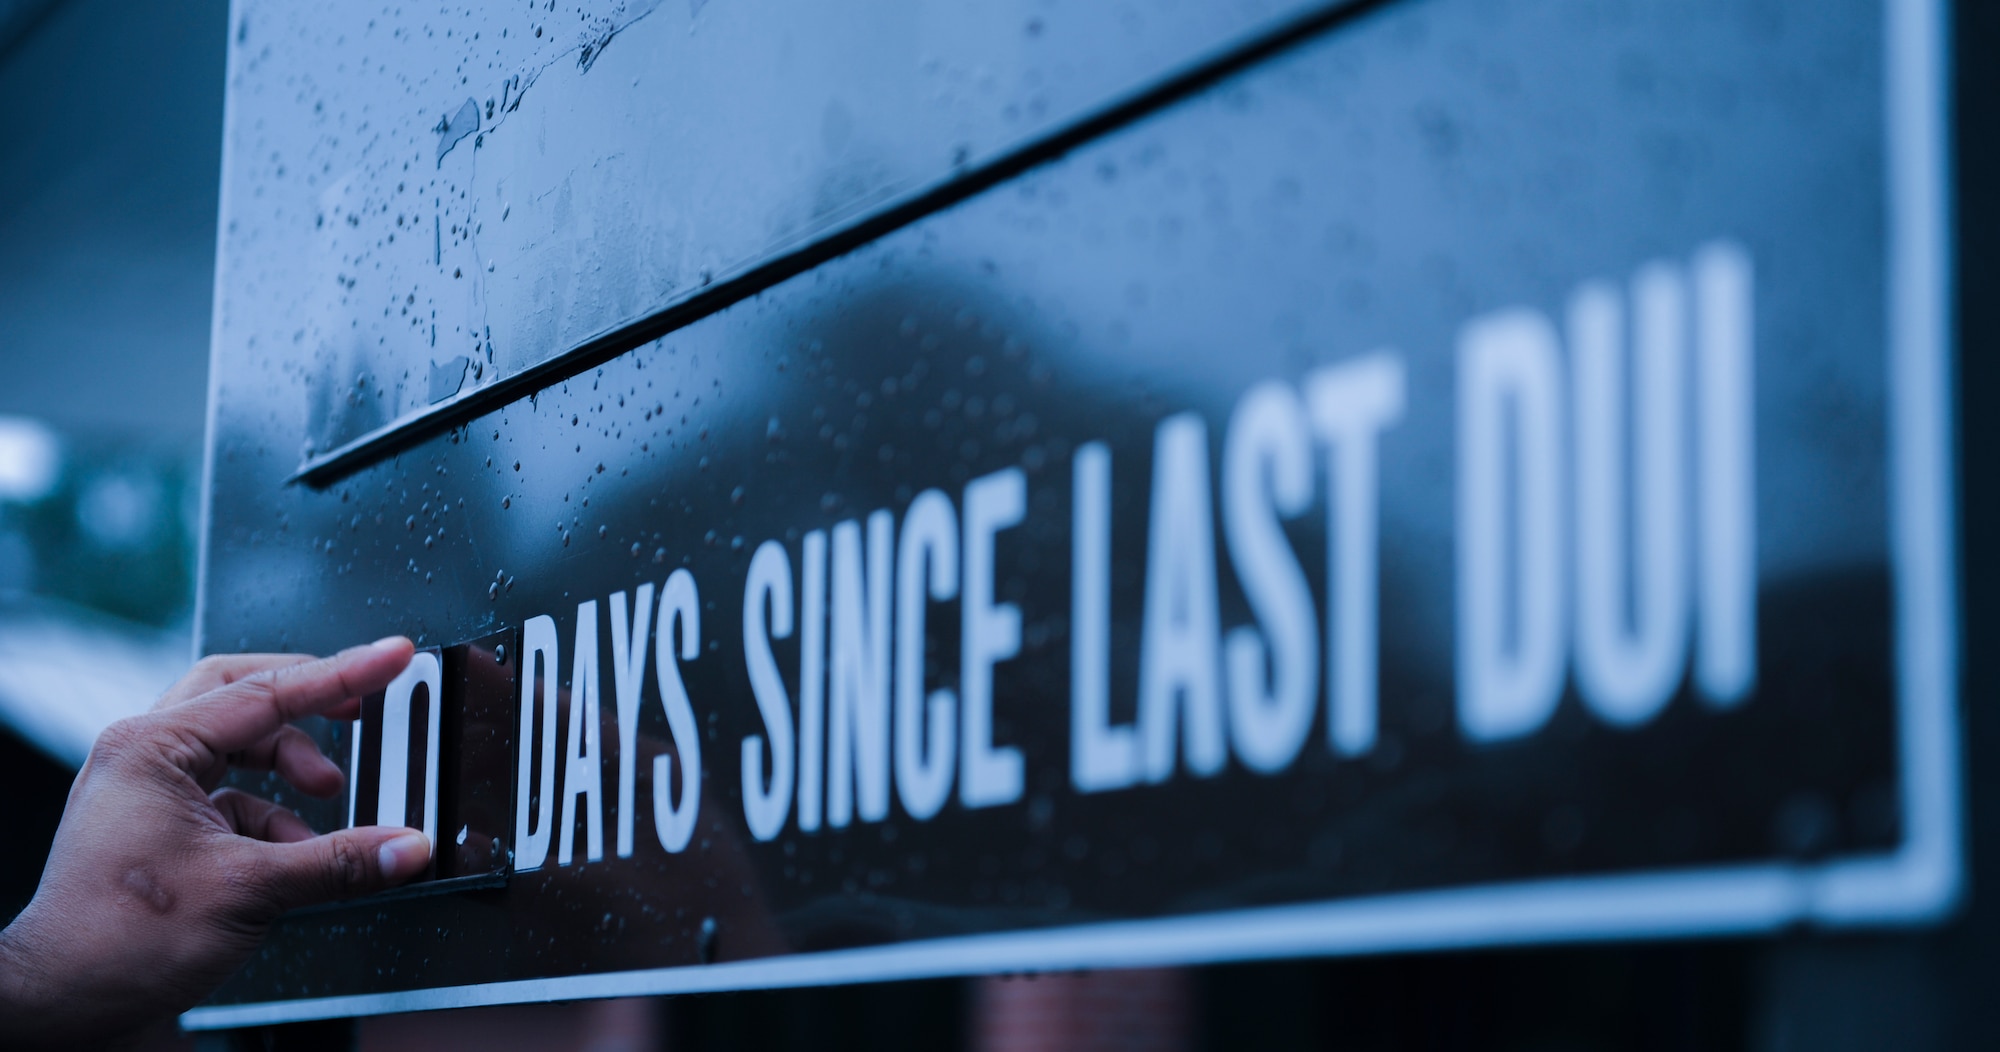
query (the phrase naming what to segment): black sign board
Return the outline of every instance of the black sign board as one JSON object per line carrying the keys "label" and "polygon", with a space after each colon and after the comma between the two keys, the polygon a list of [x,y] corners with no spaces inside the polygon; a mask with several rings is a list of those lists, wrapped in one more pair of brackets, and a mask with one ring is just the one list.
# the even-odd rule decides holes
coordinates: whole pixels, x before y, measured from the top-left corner
{"label": "black sign board", "polygon": [[427,646],[428,697],[326,740],[376,776],[414,748],[395,720],[443,730],[435,766],[507,858],[440,872],[432,890],[295,916],[190,1025],[202,1027],[484,1003],[983,972],[1935,920],[1959,891],[1947,262],[1938,10],[1930,0],[1844,0],[1779,9],[1708,1],[1592,5],[1412,0],[1327,18],[1037,164],[700,318],[319,486],[292,485],[300,372],[269,364],[286,318],[222,322],[202,631],[207,649],[334,646],[394,629]]}

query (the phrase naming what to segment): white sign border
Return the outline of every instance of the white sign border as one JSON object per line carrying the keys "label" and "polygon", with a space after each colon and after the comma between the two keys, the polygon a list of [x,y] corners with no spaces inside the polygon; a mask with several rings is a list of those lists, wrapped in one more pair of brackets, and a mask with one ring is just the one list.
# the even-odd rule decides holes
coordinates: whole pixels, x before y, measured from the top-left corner
{"label": "white sign border", "polygon": [[191,1031],[320,1019],[525,1002],[789,987],[1070,968],[1108,968],[1526,944],[1759,933],[1808,922],[1830,926],[1921,924],[1941,920],[1958,905],[1964,881],[1957,702],[1959,659],[1951,336],[1953,289],[1946,91],[1950,34],[1944,0],[1885,0],[1888,169],[1890,394],[1897,679],[1904,844],[1895,853],[1806,865],[1776,864],[1527,882],[945,939],[745,961],[358,995],[199,1007],[180,1018]]}

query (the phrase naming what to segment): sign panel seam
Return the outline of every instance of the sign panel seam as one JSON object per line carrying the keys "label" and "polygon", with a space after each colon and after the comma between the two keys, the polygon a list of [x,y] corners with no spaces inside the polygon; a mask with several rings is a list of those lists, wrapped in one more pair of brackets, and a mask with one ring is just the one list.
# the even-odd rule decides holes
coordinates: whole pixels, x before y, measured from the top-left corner
{"label": "sign panel seam", "polygon": [[986,162],[954,173],[787,251],[780,251],[677,302],[596,335],[513,374],[413,412],[325,452],[305,458],[285,483],[325,487],[409,445],[497,407],[515,402],[752,297],[773,286],[982,193],[1199,92],[1222,80],[1385,5],[1389,0],[1336,0],[1326,5],[1105,106]]}

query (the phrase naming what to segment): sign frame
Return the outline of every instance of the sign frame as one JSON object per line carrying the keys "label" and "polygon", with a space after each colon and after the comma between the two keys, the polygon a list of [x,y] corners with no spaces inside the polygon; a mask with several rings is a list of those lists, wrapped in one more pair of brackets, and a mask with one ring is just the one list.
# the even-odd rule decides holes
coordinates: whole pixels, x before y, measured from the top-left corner
{"label": "sign frame", "polygon": [[1898,772],[1904,839],[1895,852],[1807,864],[1779,862],[1536,880],[1040,930],[973,935],[744,961],[191,1009],[181,1020],[189,1030],[207,1030],[351,1016],[524,1002],[794,987],[1071,968],[1113,968],[1573,942],[1758,934],[1799,926],[1907,926],[1938,922],[1954,911],[1966,887],[1958,695],[1960,683],[1953,307],[1955,289],[1948,115],[1950,18],[1945,0],[1883,0],[1885,77],[1889,442]]}

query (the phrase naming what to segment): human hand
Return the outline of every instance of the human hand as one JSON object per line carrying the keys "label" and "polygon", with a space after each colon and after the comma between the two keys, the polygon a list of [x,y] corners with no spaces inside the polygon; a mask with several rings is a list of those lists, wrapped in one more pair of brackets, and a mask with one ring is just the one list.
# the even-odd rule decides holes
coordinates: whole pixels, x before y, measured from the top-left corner
{"label": "human hand", "polygon": [[298,815],[269,801],[218,785],[231,767],[274,771],[302,792],[325,798],[341,790],[342,772],[293,721],[311,715],[353,719],[362,696],[382,689],[408,664],[414,649],[409,639],[394,637],[319,660],[297,655],[244,655],[206,658],[164,695],[151,713],[115,723],[99,737],[73,786],[39,886],[31,904],[0,935],[0,1041],[74,1044],[124,1034],[195,1005],[255,952],[272,920],[287,909],[374,892],[407,879],[425,868],[432,848],[420,832],[396,827],[361,827],[317,836]]}

